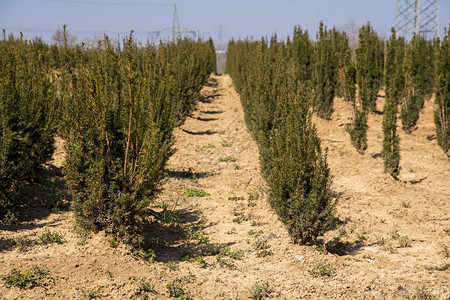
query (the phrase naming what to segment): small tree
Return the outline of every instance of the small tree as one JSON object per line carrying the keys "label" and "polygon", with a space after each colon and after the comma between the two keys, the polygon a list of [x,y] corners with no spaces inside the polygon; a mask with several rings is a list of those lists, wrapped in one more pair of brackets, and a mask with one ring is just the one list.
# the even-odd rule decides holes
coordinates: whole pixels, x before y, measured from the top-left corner
{"label": "small tree", "polygon": [[436,128],[436,134],[438,143],[447,155],[450,149],[450,49],[450,27],[446,29],[444,38],[440,46],[436,56],[437,68],[436,67],[437,74],[436,101],[438,105],[434,117]]}

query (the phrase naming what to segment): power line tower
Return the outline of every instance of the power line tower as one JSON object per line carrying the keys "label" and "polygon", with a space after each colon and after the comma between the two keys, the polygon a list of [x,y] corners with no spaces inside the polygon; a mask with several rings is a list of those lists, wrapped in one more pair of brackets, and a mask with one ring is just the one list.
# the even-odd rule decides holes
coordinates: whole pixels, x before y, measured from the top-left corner
{"label": "power line tower", "polygon": [[395,27],[397,34],[409,36],[413,34],[418,34],[426,36],[429,33],[434,33],[434,36],[439,36],[438,11],[438,0],[397,0]]}
{"label": "power line tower", "polygon": [[174,8],[172,22],[172,26],[170,27],[155,31],[151,31],[152,39],[153,40],[159,40],[161,34],[169,33],[170,34],[173,41],[176,41],[182,37],[182,33],[183,34],[191,35],[195,40],[196,34],[197,33],[193,30],[186,28],[180,26],[179,18],[176,5],[174,3],[173,8]]}

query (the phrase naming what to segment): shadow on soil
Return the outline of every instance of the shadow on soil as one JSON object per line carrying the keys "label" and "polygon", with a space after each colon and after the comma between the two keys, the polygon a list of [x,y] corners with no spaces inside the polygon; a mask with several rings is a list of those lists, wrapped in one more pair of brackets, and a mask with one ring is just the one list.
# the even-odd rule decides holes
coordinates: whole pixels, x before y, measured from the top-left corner
{"label": "shadow on soil", "polygon": [[224,112],[225,111],[213,111],[210,110],[206,111],[201,111],[201,113],[206,114],[220,114]]}
{"label": "shadow on soil", "polygon": [[[51,227],[54,222],[47,222],[36,224],[36,221],[47,219],[52,214],[67,211],[70,206],[70,197],[67,192],[66,185],[61,168],[58,168],[53,165],[48,165],[39,175],[37,181],[30,183],[24,183],[19,187],[17,195],[15,197],[20,200],[20,206],[11,211],[13,215],[9,220],[3,219],[0,225],[0,231],[10,231],[31,230],[36,228]],[[4,250],[3,245],[0,243],[0,251]]]}
{"label": "shadow on soil", "polygon": [[169,177],[173,178],[182,179],[193,179],[197,178],[197,179],[210,177],[216,174],[212,173],[213,172],[194,172],[191,170],[186,170],[188,171],[183,170],[181,171],[169,171]]}
{"label": "shadow on soil", "polygon": [[203,131],[194,132],[192,131],[186,130],[182,128],[181,129],[182,131],[189,134],[194,135],[209,135],[218,134],[216,133],[218,132],[209,130]]}
{"label": "shadow on soil", "polygon": [[329,253],[334,254],[341,256],[353,254],[357,251],[364,246],[365,246],[363,241],[358,240],[354,242],[350,242],[346,241],[345,242],[341,241],[339,237],[336,237],[326,243],[325,245],[326,249]]}
{"label": "shadow on soil", "polygon": [[218,118],[207,118],[197,117],[197,120],[206,122],[218,120]]}

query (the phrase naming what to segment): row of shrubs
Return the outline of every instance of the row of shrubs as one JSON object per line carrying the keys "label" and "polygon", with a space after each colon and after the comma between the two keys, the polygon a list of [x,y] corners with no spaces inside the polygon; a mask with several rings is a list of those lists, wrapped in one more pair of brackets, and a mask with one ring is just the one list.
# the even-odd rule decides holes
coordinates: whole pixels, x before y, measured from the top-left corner
{"label": "row of shrubs", "polygon": [[[2,70],[0,76],[1,103],[0,116],[2,123],[0,141],[0,207],[3,211],[21,205],[20,200],[15,197],[16,187],[25,180],[34,178],[41,165],[51,157],[54,149],[54,136],[58,133],[65,139],[67,153],[64,171],[77,223],[86,229],[103,230],[121,237],[125,237],[139,230],[139,221],[146,216],[148,205],[158,191],[165,174],[166,162],[173,153],[174,131],[195,108],[200,90],[215,67],[215,55],[212,41],[204,42],[185,39],[158,45],[138,46],[131,33],[121,44],[114,43],[106,36],[93,48],[86,48],[82,44],[74,48],[62,44],[56,53],[34,49],[33,42],[4,36],[0,44]],[[58,61],[61,66],[55,70],[53,61]]]}
{"label": "row of shrubs", "polygon": [[279,42],[275,36],[269,42],[264,39],[257,41],[231,41],[228,46],[226,71],[232,76],[235,87],[240,95],[245,114],[246,121],[259,147],[262,170],[270,189],[269,201],[279,217],[286,225],[295,242],[302,243],[312,242],[332,224],[336,202],[333,198],[330,188],[331,176],[327,161],[327,153],[323,149],[315,127],[311,120],[311,109],[313,94],[309,83],[313,75],[307,65],[315,63],[304,56],[291,55],[300,53],[311,46],[305,32],[297,27],[292,42]]}

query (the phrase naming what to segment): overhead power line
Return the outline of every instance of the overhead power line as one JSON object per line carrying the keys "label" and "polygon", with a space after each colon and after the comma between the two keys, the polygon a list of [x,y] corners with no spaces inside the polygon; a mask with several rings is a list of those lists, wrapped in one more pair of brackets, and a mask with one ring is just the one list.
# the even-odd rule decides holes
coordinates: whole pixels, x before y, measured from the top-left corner
{"label": "overhead power line", "polygon": [[118,1],[112,2],[92,1],[86,1],[80,0],[82,1],[72,0],[40,0],[43,1],[55,2],[59,3],[76,4],[101,5],[105,5],[126,6],[155,6],[153,7],[160,6],[172,6],[175,4],[161,3],[149,3],[129,2],[116,2]]}

